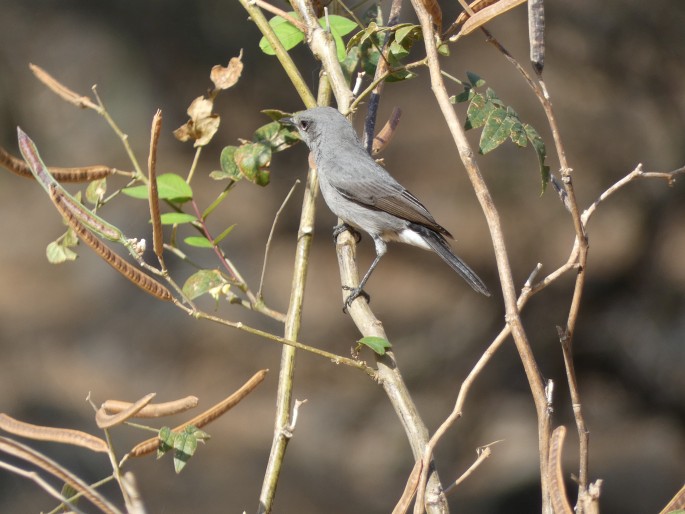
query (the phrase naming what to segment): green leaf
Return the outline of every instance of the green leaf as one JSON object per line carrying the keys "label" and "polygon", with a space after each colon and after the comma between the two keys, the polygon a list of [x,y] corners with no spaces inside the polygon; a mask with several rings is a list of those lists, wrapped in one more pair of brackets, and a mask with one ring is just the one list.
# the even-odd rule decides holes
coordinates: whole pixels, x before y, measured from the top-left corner
{"label": "green leaf", "polygon": [[470,83],[474,88],[477,87],[482,87],[486,82],[480,76],[475,73],[468,71],[466,73],[468,79]]}
{"label": "green leaf", "polygon": [[513,143],[520,147],[527,147],[528,141],[526,133],[522,123],[517,118],[511,128],[510,137]]}
{"label": "green leaf", "polygon": [[[167,200],[178,203],[182,203],[192,199],[193,194],[191,187],[187,184],[183,178],[178,175],[172,173],[168,173],[157,176],[158,195],[160,199]],[[148,189],[147,185],[141,185],[125,188],[121,191],[125,194],[136,199],[148,199]]]}
{"label": "green leaf", "polygon": [[409,49],[404,46],[397,41],[393,41],[389,47],[389,51],[392,56],[399,61],[404,58],[409,54]]}
{"label": "green leaf", "polygon": [[76,260],[79,255],[66,246],[57,241],[50,242],[46,249],[46,257],[51,264],[59,264],[68,261]]}
{"label": "green leaf", "polygon": [[538,158],[539,169],[541,177],[541,194],[543,194],[550,179],[550,170],[549,166],[545,165],[546,155],[546,148],[543,140],[534,128],[528,124],[524,124],[523,127],[527,137],[535,151]]}
{"label": "green leaf", "polygon": [[49,262],[53,264],[59,264],[64,262],[76,260],[79,256],[73,251],[70,248],[78,245],[79,240],[74,230],[70,227],[68,227],[65,233],[47,246],[46,251],[46,256]]}
{"label": "green leaf", "polygon": [[91,181],[86,190],[85,196],[87,201],[94,205],[98,205],[104,196],[107,189],[107,185],[106,178],[102,178],[97,180]]}
{"label": "green leaf", "polygon": [[495,92],[491,88],[487,88],[486,91],[486,98],[487,102],[493,104],[491,105],[499,107],[503,108],[506,108],[505,104],[498,98]]}
{"label": "green leaf", "polygon": [[478,128],[484,125],[493,107],[492,104],[488,103],[483,95],[477,92],[473,97],[467,110],[467,119],[465,125],[465,129],[468,130],[474,128]]}
{"label": "green leaf", "polygon": [[422,33],[420,25],[408,24],[402,24],[395,27],[395,41],[401,44],[408,37],[413,40],[411,44],[422,37]]}
{"label": "green leaf", "polygon": [[346,35],[357,27],[356,23],[348,19],[338,15],[329,15],[327,18],[323,17],[319,19],[319,23],[322,28],[327,29],[328,27],[327,23],[330,23],[330,32],[335,42],[338,61],[343,62],[346,57],[346,48],[341,36]]}
{"label": "green leaf", "polygon": [[235,161],[235,153],[238,147],[234,146],[227,146],[221,151],[220,159],[221,171],[212,171],[209,176],[216,180],[227,179],[238,181],[242,179],[242,175]]}
{"label": "green leaf", "polygon": [[511,129],[515,121],[508,113],[506,109],[498,108],[494,108],[490,113],[484,127],[479,144],[479,153],[486,154],[493,150],[503,143],[511,135]]}
{"label": "green leaf", "polygon": [[357,341],[359,344],[367,346],[379,355],[384,355],[387,349],[391,348],[391,343],[386,339],[381,337],[371,336],[366,336]]}
{"label": "green leaf", "polygon": [[189,277],[184,284],[182,289],[184,294],[191,300],[208,293],[213,289],[220,288],[228,283],[222,274],[217,270],[200,270]]}
{"label": "green leaf", "polygon": [[158,444],[157,457],[159,459],[166,453],[174,447],[174,442],[176,435],[170,428],[165,426],[160,429],[158,433],[159,445]]}
{"label": "green leaf", "polygon": [[183,470],[189,460],[194,454],[197,448],[197,439],[190,434],[184,432],[179,434],[178,434],[174,441],[174,469],[177,474]]}
{"label": "green leaf", "polygon": [[180,473],[190,459],[195,454],[199,442],[203,442],[209,438],[208,434],[198,429],[195,426],[191,425],[184,428],[182,432],[176,434],[174,442],[174,466],[176,473]]}
{"label": "green leaf", "polygon": [[216,245],[220,243],[226,236],[228,236],[233,229],[236,225],[237,224],[233,224],[223,231],[219,236],[214,239],[214,244]]}
{"label": "green leaf", "polygon": [[[270,182],[267,168],[270,163],[272,154],[270,146],[258,142],[244,144],[235,151],[234,159],[241,173],[249,180],[259,185],[266,185]],[[266,170],[266,177],[263,175]]]}
{"label": "green leaf", "polygon": [[475,94],[474,90],[471,88],[466,88],[465,90],[457,95],[450,97],[450,101],[454,104],[457,103],[461,103],[472,100]]}
{"label": "green leaf", "polygon": [[326,19],[330,24],[331,32],[335,32],[341,36],[344,36],[355,30],[358,26],[356,22],[345,17],[338,15],[329,15],[328,18],[324,17],[320,18],[319,22],[324,29],[326,28]]}
{"label": "green leaf", "polygon": [[278,121],[273,121],[257,129],[253,136],[253,140],[266,145],[270,147],[272,151],[276,152],[284,150],[292,146],[300,140],[297,131],[289,127],[284,126]]}
{"label": "green leaf", "polygon": [[[304,33],[299,29],[280,16],[276,16],[268,20],[275,34],[287,51],[296,46],[304,40]],[[262,37],[259,43],[260,48],[266,55],[275,55],[275,51],[265,37]],[[299,21],[299,17],[296,13],[291,11],[288,14]]]}
{"label": "green leaf", "polygon": [[202,236],[189,236],[184,239],[184,241],[187,245],[200,248],[213,248],[212,244],[206,237]]}
{"label": "green leaf", "polygon": [[178,212],[173,212],[169,213],[164,213],[160,215],[162,225],[177,225],[181,224],[190,223],[197,220],[197,218],[195,215],[186,213]]}
{"label": "green leaf", "polygon": [[368,33],[368,38],[366,31],[360,43],[361,53],[360,59],[363,70],[370,76],[374,76],[377,65],[380,58],[380,53],[378,49],[380,46],[380,39],[378,30],[374,22],[367,29],[368,32],[373,25],[376,29],[376,31],[372,33]]}

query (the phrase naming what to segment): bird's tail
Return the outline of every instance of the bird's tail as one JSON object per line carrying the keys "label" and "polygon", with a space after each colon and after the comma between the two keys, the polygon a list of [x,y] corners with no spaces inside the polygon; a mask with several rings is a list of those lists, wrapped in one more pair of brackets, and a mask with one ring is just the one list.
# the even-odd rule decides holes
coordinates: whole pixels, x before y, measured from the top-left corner
{"label": "bird's tail", "polygon": [[411,224],[411,228],[420,234],[428,246],[436,253],[455,271],[476,291],[484,295],[489,297],[491,293],[481,279],[458,257],[453,252],[443,236],[426,227],[415,224]]}

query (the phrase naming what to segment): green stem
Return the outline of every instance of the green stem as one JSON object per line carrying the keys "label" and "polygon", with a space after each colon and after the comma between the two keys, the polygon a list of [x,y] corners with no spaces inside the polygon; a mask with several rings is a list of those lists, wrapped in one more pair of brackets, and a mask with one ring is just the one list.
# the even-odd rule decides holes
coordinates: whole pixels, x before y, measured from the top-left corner
{"label": "green stem", "polygon": [[294,63],[278,38],[259,7],[250,2],[250,0],[239,0],[241,4],[249,14],[250,18],[255,24],[274,50],[277,58],[297,91],[306,107],[309,108],[316,106],[316,100],[314,96]]}

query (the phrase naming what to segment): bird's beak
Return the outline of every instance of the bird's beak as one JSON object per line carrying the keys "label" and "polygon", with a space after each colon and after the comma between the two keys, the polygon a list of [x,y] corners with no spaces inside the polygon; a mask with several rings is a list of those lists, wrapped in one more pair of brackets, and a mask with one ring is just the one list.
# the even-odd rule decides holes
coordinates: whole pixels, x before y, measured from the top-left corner
{"label": "bird's beak", "polygon": [[281,124],[287,126],[294,127],[295,125],[295,123],[292,117],[284,117],[279,120],[280,125]]}

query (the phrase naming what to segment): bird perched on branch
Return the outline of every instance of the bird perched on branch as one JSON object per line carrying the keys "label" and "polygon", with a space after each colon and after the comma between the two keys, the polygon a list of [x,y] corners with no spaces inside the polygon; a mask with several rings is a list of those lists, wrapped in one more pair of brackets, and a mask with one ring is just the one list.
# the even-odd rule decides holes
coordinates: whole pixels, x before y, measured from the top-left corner
{"label": "bird perched on branch", "polygon": [[480,278],[458,257],[454,254],[446,240],[451,234],[436,221],[420,201],[398,182],[368,154],[361,144],[353,127],[341,113],[330,107],[317,107],[294,114],[291,118],[281,118],[281,123],[295,127],[301,138],[309,147],[318,172],[321,192],[330,210],[342,220],[343,224],[334,229],[335,235],[349,228],[360,229],[369,234],[375,243],[376,257],[357,288],[344,287],[351,292],[345,300],[344,311],[361,295],[369,298],[363,290],[371,274],[387,250],[387,242],[396,241],[409,244],[435,252],[475,290],[489,297],[490,292]]}

